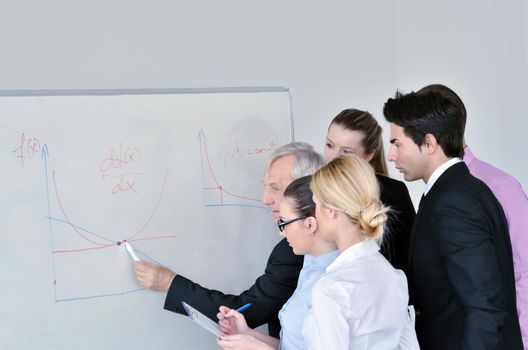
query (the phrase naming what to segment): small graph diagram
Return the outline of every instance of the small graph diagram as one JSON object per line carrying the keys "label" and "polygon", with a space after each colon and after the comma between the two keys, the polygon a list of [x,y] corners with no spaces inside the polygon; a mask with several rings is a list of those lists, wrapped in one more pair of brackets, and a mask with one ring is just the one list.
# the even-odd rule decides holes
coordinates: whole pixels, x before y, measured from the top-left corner
{"label": "small graph diagram", "polygon": [[251,207],[265,210],[269,210],[266,206],[262,204],[260,199],[239,194],[235,192],[223,185],[222,181],[218,178],[209,153],[207,139],[202,128],[198,134],[198,140],[200,148],[200,156],[201,162],[204,203],[205,207],[226,207],[230,206],[239,207]]}

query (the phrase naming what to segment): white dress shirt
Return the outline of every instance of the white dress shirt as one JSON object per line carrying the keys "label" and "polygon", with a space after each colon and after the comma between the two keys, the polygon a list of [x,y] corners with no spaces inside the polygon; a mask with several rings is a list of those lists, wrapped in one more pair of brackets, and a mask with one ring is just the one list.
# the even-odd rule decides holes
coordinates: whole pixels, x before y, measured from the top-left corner
{"label": "white dress shirt", "polygon": [[379,252],[379,248],[374,240],[366,240],[352,246],[339,255],[334,262],[327,267],[326,272],[315,285],[312,292],[312,308],[305,318],[303,329],[303,333],[309,348],[314,350],[325,349],[337,350],[352,349],[386,350],[397,349],[419,349],[414,329],[411,323],[407,308],[408,302],[407,281],[402,271],[394,269],[390,264]]}

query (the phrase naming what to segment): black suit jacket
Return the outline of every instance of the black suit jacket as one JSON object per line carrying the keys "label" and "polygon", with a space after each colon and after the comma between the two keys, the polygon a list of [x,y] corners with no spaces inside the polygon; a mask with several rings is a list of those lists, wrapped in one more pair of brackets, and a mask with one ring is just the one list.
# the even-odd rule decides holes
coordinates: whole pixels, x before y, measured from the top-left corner
{"label": "black suit jacket", "polygon": [[460,162],[447,169],[438,179],[425,197],[421,201],[411,237],[409,265],[409,274],[411,298],[418,312],[416,319],[416,329],[421,349],[487,349],[522,350],[522,344],[516,308],[512,255],[507,223],[502,208],[488,187],[481,181],[472,176],[464,163]]}
{"label": "black suit jacket", "polygon": [[415,210],[410,197],[407,187],[403,182],[378,174],[376,174],[380,187],[380,199],[385,206],[390,206],[391,210],[387,224],[385,229],[380,251],[395,268],[403,270],[407,275],[408,269],[408,257],[410,236],[415,216]]}
{"label": "black suit jacket", "polygon": [[277,316],[279,311],[293,293],[297,285],[298,276],[303,264],[303,256],[298,256],[294,254],[286,239],[282,239],[273,249],[268,260],[264,274],[255,281],[254,285],[239,295],[229,295],[216,290],[211,290],[203,287],[182,276],[178,275],[174,278],[167,295],[164,308],[168,310],[182,314],[186,314],[180,302],[185,301],[215,321],[219,306],[223,305],[233,308],[237,308],[247,303],[252,303],[251,311],[244,314],[248,325],[253,328],[268,323],[269,335],[279,338],[280,324]]}

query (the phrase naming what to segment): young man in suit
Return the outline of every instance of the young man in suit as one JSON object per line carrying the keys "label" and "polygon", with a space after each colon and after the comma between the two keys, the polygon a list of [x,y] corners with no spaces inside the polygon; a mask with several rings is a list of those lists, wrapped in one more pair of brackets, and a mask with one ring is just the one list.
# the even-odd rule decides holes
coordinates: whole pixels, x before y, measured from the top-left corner
{"label": "young man in suit", "polygon": [[409,251],[409,280],[411,301],[417,310],[416,331],[422,349],[523,349],[515,303],[515,286],[511,247],[506,220],[502,208],[488,187],[481,181],[472,176],[462,159],[464,142],[464,118],[459,107],[437,92],[422,94],[410,93],[405,95],[398,93],[384,104],[384,114],[391,127],[391,147],[388,158],[404,176],[406,181],[423,180],[427,185],[413,226]]}
{"label": "young man in suit", "polygon": [[[463,159],[472,175],[481,180],[489,187],[503,208],[508,224],[512,250],[515,279],[517,309],[524,348],[528,350],[528,256],[527,252],[528,242],[528,198],[521,185],[514,177],[490,164],[475,157],[469,147],[465,144]],[[465,105],[459,96],[451,89],[441,84],[432,84],[419,89],[418,94],[434,91],[449,99],[461,108],[465,121],[467,117]]]}
{"label": "young man in suit", "polygon": [[[182,314],[186,314],[180,302],[185,301],[215,321],[220,305],[237,308],[248,303],[252,303],[251,312],[245,315],[248,325],[253,328],[268,323],[269,334],[274,337],[279,338],[280,324],[277,316],[279,311],[292,294],[296,287],[299,274],[303,264],[303,257],[294,254],[285,237],[275,246],[270,255],[263,275],[258,278],[253,285],[239,295],[225,294],[219,291],[205,288],[180,275],[161,266],[145,262],[135,262],[135,272],[139,282],[146,288],[167,293],[164,308],[168,310]],[[322,157],[308,144],[300,142],[295,142],[278,147],[271,155],[264,174],[264,191],[262,202],[270,208],[274,222],[279,221],[279,207],[284,190],[295,179],[312,174],[324,164]]]}

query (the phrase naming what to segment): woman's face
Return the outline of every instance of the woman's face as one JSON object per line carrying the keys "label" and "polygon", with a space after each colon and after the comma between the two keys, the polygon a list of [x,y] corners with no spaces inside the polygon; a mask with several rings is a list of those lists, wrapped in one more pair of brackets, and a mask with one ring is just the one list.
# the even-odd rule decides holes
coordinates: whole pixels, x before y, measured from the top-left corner
{"label": "woman's face", "polygon": [[[310,225],[309,220],[313,220],[313,217],[309,217],[304,219],[298,220],[285,225],[280,235],[285,236],[294,253],[298,255],[310,254],[312,249],[313,239],[312,234],[314,230]],[[280,219],[284,222],[301,217],[301,215],[293,211],[289,199],[286,197],[282,199],[280,206]]]}
{"label": "woman's face", "polygon": [[362,143],[365,136],[362,131],[352,130],[347,129],[341,125],[332,123],[328,131],[327,138],[324,149],[324,154],[326,162],[328,162],[342,154],[355,154],[362,157],[368,161],[370,161],[374,155],[374,151],[367,152],[363,146]]}

